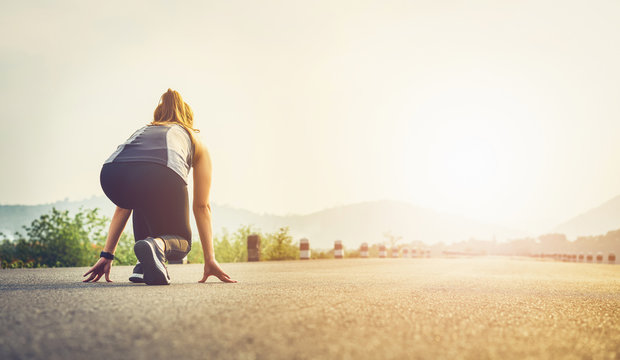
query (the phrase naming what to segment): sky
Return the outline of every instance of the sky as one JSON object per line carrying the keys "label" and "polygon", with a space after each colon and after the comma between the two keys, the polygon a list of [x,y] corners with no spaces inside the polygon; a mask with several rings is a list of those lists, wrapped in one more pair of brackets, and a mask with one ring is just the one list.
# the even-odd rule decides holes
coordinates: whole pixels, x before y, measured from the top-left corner
{"label": "sky", "polygon": [[344,204],[385,199],[404,201],[423,207],[526,230],[551,227],[620,194],[620,100],[620,2],[614,1],[280,1],[4,1],[0,3],[0,106],[2,110],[0,204],[40,204],[64,199],[77,200],[102,194],[98,174],[105,159],[138,128],[151,121],[159,96],[169,88],[178,90],[195,112],[195,124],[214,161],[212,202],[264,213],[302,214]]}

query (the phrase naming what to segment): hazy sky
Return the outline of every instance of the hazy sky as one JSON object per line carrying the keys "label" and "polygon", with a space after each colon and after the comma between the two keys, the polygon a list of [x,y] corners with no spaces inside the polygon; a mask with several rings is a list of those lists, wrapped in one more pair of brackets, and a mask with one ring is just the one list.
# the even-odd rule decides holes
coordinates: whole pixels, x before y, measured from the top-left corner
{"label": "hazy sky", "polygon": [[178,90],[193,108],[201,136],[210,149],[214,163],[212,198],[217,203],[271,213],[305,213],[336,205],[376,199],[395,199],[484,221],[526,228],[538,224],[553,225],[620,194],[620,3],[616,1],[284,1],[89,1],[3,1],[0,7],[0,103],[2,110],[0,204],[33,204],[100,195],[99,172],[103,161],[136,129],[150,121],[159,97],[168,87]]}

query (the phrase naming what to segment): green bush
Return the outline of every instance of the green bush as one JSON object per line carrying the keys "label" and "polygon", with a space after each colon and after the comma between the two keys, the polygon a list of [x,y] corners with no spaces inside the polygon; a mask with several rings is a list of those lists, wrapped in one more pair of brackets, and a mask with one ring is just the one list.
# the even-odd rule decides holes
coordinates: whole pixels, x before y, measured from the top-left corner
{"label": "green bush", "polygon": [[[109,219],[98,214],[99,209],[80,209],[74,216],[70,216],[68,211],[61,211],[53,208],[50,213],[42,215],[28,226],[24,226],[25,234],[16,232],[13,240],[9,240],[4,234],[0,234],[2,241],[0,247],[0,262],[3,268],[90,266],[96,262],[105,243]],[[124,265],[135,264],[136,260],[133,250],[133,237],[124,233],[120,237],[115,256],[115,264]]]}
{"label": "green bush", "polygon": [[200,241],[193,241],[192,244],[191,250],[188,255],[188,263],[204,263],[203,250]]}
{"label": "green bush", "polygon": [[344,251],[344,257],[347,258],[359,258],[361,257],[360,250],[358,249],[354,250],[350,250]]}
{"label": "green bush", "polygon": [[223,234],[216,236],[214,240],[214,249],[217,262],[241,262],[247,260],[247,237],[251,234],[255,233],[252,228],[252,226],[241,226],[236,232],[231,234],[225,229]]}
{"label": "green bush", "polygon": [[289,232],[290,231],[289,227],[283,227],[273,233],[268,233],[261,240],[261,259],[268,260],[290,260],[299,259],[299,248],[297,243],[293,243],[293,239]]}
{"label": "green bush", "polygon": [[87,266],[92,264],[97,258],[94,252],[94,246],[103,239],[106,219],[97,215],[98,209],[90,210],[81,210],[74,217],[70,217],[68,211],[60,211],[53,208],[51,213],[42,215],[28,226],[24,226],[25,236],[20,233],[16,233],[15,240],[10,241],[4,237],[1,254],[3,260],[8,262],[8,267],[63,266]]}
{"label": "green bush", "polygon": [[[230,262],[243,262],[247,261],[247,236],[254,234],[259,236],[261,240],[260,248],[261,250],[261,255],[260,259],[265,261],[274,260],[290,260],[299,258],[299,253],[298,244],[294,243],[288,227],[283,227],[272,233],[263,233],[255,229],[250,225],[241,225],[233,234],[224,229],[223,233],[214,236],[214,249],[216,260],[221,263]],[[188,262],[193,263],[204,263],[202,244],[199,241],[192,244],[192,249],[188,255]]]}
{"label": "green bush", "polygon": [[[115,253],[115,258],[114,265],[132,265],[136,264],[137,260],[133,248],[135,241],[133,235],[122,233],[119,240]],[[96,251],[96,256],[99,257],[100,250]]]}
{"label": "green bush", "polygon": [[334,250],[332,249],[327,251],[319,250],[312,250],[311,253],[311,259],[333,259],[334,257]]}
{"label": "green bush", "polygon": [[[74,216],[70,216],[68,211],[61,211],[53,208],[50,213],[42,215],[28,226],[24,226],[25,234],[15,233],[13,240],[9,240],[4,234],[0,233],[0,263],[2,268],[92,266],[96,261],[105,244],[110,219],[98,214],[99,209],[80,209]],[[250,225],[240,226],[233,234],[226,231],[214,237],[214,248],[216,260],[220,262],[247,262],[247,237],[252,234],[260,235],[261,260],[291,260],[299,258],[299,246],[293,240],[288,227],[283,227],[272,233],[263,233],[255,229]],[[115,265],[134,265],[137,260],[133,251],[134,239],[132,235],[122,232],[115,253]],[[189,263],[204,263],[203,250],[200,242],[194,242],[188,257]],[[312,252],[312,258],[333,258],[333,251],[324,253]]]}

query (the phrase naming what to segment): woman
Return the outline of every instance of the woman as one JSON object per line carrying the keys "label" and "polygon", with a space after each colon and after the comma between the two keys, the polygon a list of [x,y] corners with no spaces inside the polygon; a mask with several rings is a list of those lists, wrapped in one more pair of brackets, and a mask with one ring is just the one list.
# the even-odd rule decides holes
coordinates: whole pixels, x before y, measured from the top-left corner
{"label": "woman", "polygon": [[169,90],[162,95],[154,114],[153,122],[139,129],[105,161],[100,174],[101,186],[107,197],[117,206],[111,222],[105,246],[98,261],[84,276],[91,275],[83,282],[98,281],[104,274],[106,281],[110,282],[110,271],[118,241],[129,217],[133,213],[133,228],[136,241],[134,249],[138,262],[129,281],[144,282],[149,285],[166,285],[171,282],[164,261],[183,259],[191,249],[191,230],[189,224],[189,211],[187,187],[189,170],[193,167],[194,190],[193,195],[193,211],[204,253],[204,274],[200,282],[205,282],[211,274],[224,282],[235,282],[221,269],[214,256],[209,194],[211,182],[211,161],[207,149],[193,133],[199,131],[193,128],[193,112],[177,91]]}

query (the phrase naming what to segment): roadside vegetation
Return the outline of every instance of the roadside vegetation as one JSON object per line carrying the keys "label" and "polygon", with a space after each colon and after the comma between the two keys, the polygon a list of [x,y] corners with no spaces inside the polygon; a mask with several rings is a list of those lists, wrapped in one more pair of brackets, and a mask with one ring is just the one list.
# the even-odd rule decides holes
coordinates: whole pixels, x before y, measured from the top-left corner
{"label": "roadside vegetation", "polygon": [[[48,213],[40,216],[29,225],[23,227],[23,232],[15,232],[11,240],[6,234],[0,233],[0,261],[2,268],[72,267],[90,266],[97,260],[105,242],[110,219],[99,214],[99,209],[81,209],[72,217],[68,211],[61,211],[54,208]],[[258,234],[261,239],[261,260],[293,260],[299,258],[298,243],[294,242],[288,227],[283,227],[274,232],[263,232],[250,226],[242,226],[234,232],[225,231],[214,237],[214,246],[216,258],[219,262],[236,262],[247,261],[247,252],[246,239],[249,234]],[[137,260],[133,251],[134,237],[128,233],[122,233],[116,250],[114,265],[134,265]],[[204,263],[201,243],[195,234],[196,239],[188,256],[189,263]]]}
{"label": "roadside vegetation", "polygon": [[[61,211],[53,208],[47,213],[42,215],[23,228],[23,232],[16,232],[10,237],[0,232],[0,263],[2,268],[73,267],[86,267],[95,263],[104,246],[110,219],[99,214],[99,209],[79,209],[73,216],[67,211]],[[429,246],[420,241],[402,244],[402,237],[388,232],[384,233],[387,257],[392,257],[393,252],[404,255],[404,250],[422,250],[431,251],[436,254],[497,255],[511,255],[530,256],[540,254],[572,254],[598,252],[620,254],[620,230],[614,230],[603,235],[580,237],[574,241],[569,241],[564,234],[545,234],[535,238],[524,238],[501,242],[473,239],[449,244],[437,243]],[[288,227],[282,227],[273,232],[264,232],[249,225],[245,225],[232,232],[226,230],[214,236],[214,247],[216,259],[222,263],[247,261],[247,237],[252,234],[260,235],[260,261],[299,259],[299,244],[294,241]],[[133,251],[134,239],[130,232],[122,233],[115,255],[115,265],[134,265],[137,261]],[[194,234],[192,249],[188,255],[188,263],[203,263],[203,253],[198,234]],[[311,259],[334,259],[334,250],[311,249]],[[379,257],[379,244],[369,244],[367,255],[371,258]],[[344,258],[353,258],[360,257],[360,249],[344,249]]]}
{"label": "roadside vegetation", "polygon": [[[223,234],[214,235],[214,248],[216,260],[223,263],[228,262],[243,262],[247,261],[247,237],[252,234],[257,234],[260,238],[260,261],[287,260],[292,260],[299,259],[299,248],[298,243],[293,241],[293,238],[288,227],[283,227],[272,233],[264,232],[247,225],[241,227],[232,233],[224,229]],[[187,260],[191,263],[203,263],[203,250],[199,241],[194,241]]]}
{"label": "roadside vegetation", "polygon": [[[68,211],[61,211],[54,208],[48,213],[42,215],[24,228],[24,232],[15,232],[12,241],[4,234],[0,234],[0,259],[2,268],[17,268],[90,266],[97,260],[105,242],[109,219],[98,214],[99,209],[81,209],[74,216],[70,216]],[[136,260],[133,250],[133,237],[123,232],[118,244],[115,263],[124,265],[135,264]]]}

